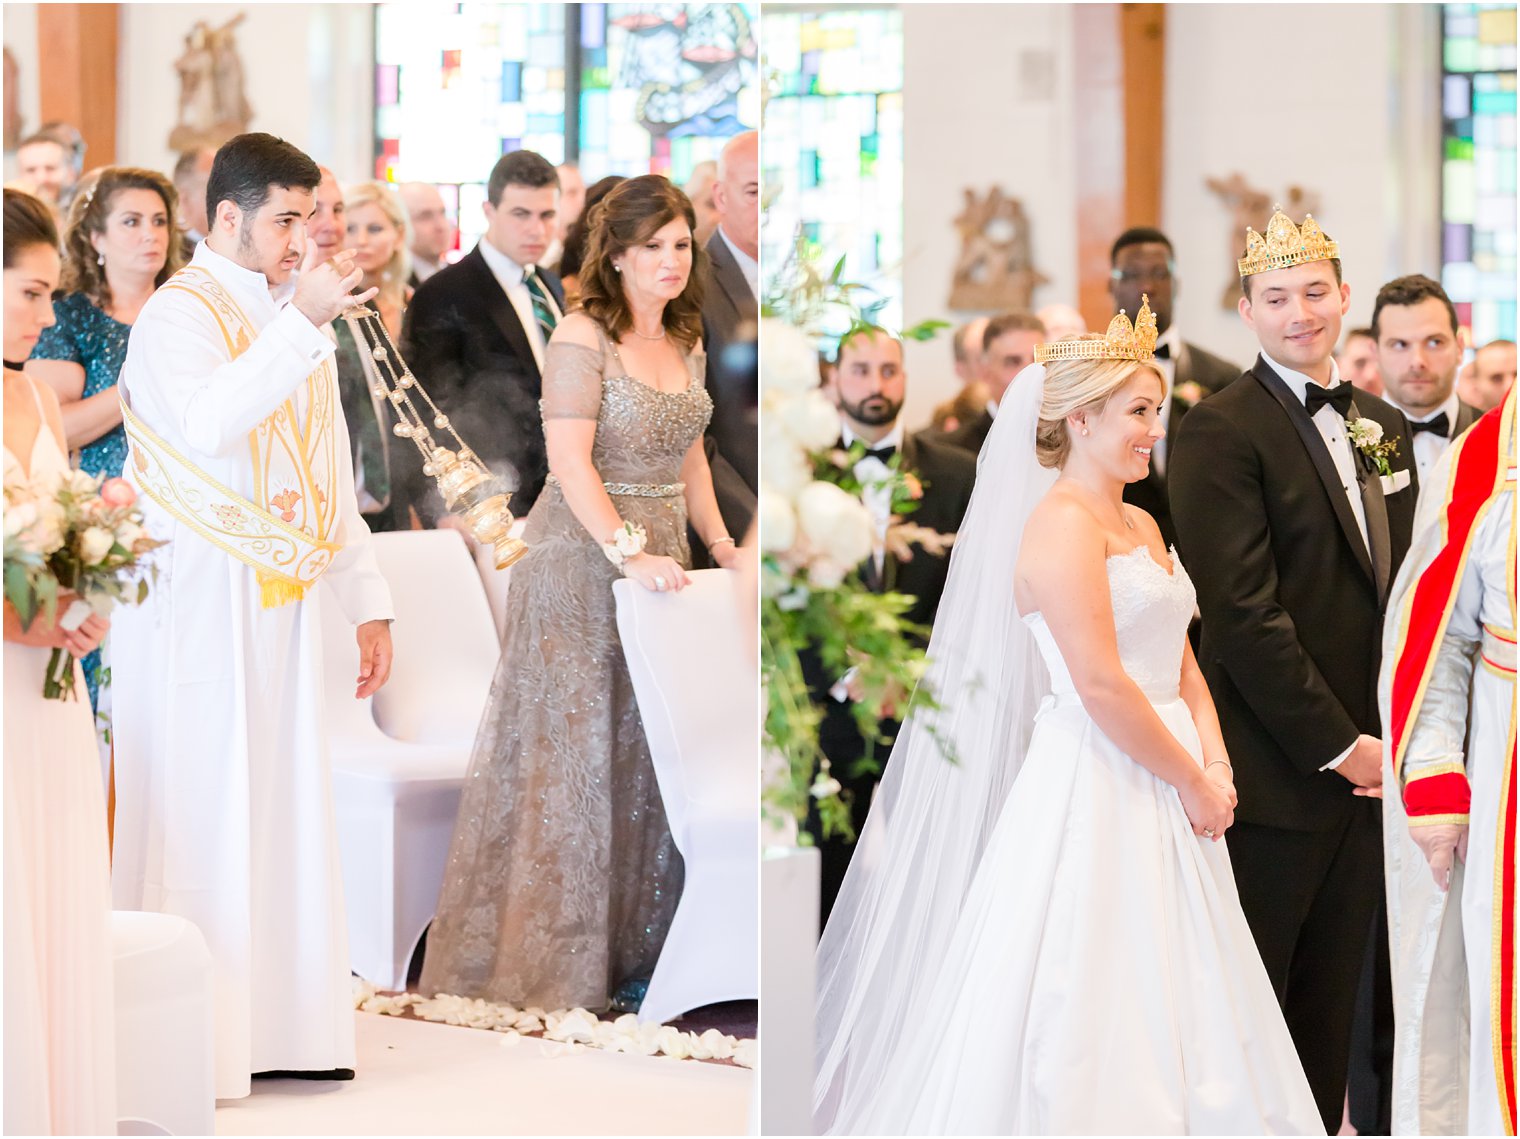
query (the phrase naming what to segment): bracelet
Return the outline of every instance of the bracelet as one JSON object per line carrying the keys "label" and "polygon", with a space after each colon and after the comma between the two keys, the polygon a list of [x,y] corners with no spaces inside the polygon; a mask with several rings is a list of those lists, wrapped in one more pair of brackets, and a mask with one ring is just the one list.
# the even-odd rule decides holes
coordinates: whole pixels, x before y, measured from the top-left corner
{"label": "bracelet", "polygon": [[647,532],[642,525],[626,521],[614,531],[608,540],[602,543],[602,550],[609,561],[621,571],[628,560],[643,552],[647,544]]}
{"label": "bracelet", "polygon": [[726,543],[736,545],[735,539],[726,534],[707,543],[709,550],[716,546]]}
{"label": "bracelet", "polygon": [[1228,768],[1229,768],[1233,776],[1233,766],[1228,760],[1215,760],[1207,763],[1204,768],[1205,772],[1211,767],[1218,764],[1222,764]]}

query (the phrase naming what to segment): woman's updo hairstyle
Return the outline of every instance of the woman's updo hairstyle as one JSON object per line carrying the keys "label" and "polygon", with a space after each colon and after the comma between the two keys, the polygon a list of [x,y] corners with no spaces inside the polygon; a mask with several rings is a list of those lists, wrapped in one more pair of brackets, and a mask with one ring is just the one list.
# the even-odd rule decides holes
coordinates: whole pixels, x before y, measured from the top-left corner
{"label": "woman's updo hairstyle", "polygon": [[[1067,417],[1085,408],[1097,411],[1142,368],[1150,368],[1160,379],[1165,392],[1165,378],[1153,365],[1127,360],[1106,359],[1086,360],[1051,360],[1044,364],[1045,375],[1039,422],[1036,433],[1036,457],[1042,467],[1057,469],[1063,468],[1070,451],[1071,443]],[[1104,340],[1104,333],[1090,333],[1063,339],[1084,340]]]}
{"label": "woman's updo hairstyle", "polygon": [[4,191],[3,237],[4,243],[3,268],[12,268],[19,257],[32,246],[50,246],[56,251],[59,246],[58,230],[50,209],[38,198],[27,192],[7,187]]}

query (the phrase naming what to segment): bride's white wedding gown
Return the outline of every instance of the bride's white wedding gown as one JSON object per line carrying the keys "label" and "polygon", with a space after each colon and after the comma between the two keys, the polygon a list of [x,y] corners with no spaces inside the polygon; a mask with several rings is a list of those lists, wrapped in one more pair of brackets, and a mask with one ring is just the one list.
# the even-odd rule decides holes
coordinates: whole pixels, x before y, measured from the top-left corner
{"label": "bride's white wedding gown", "polygon": [[[1320,1117],[1237,898],[1226,844],[1194,836],[1177,793],[1108,740],[1083,707],[1056,643],[1040,614],[1026,616],[1050,673],[1054,690],[1041,709],[1025,761],[1008,796],[962,909],[947,957],[938,965],[926,1011],[895,1047],[864,1119],[833,1121],[839,1132],[919,1134],[1324,1134]],[[1170,574],[1143,546],[1107,562],[1120,657],[1127,673],[1146,694],[1164,723],[1201,764],[1200,740],[1177,685],[1195,590],[1174,555]]]}

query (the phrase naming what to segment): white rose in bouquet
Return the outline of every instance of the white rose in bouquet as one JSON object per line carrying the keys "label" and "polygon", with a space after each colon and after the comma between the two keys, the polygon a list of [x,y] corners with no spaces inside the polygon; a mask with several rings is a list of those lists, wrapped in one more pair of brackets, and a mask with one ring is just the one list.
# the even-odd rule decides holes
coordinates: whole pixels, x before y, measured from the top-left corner
{"label": "white rose in bouquet", "polygon": [[802,490],[796,499],[797,514],[804,534],[813,548],[833,562],[846,567],[856,565],[871,553],[874,538],[872,520],[864,505],[857,499],[833,483],[815,481]]}
{"label": "white rose in bouquet", "polygon": [[54,498],[42,498],[36,504],[37,517],[30,530],[31,538],[29,544],[43,554],[48,556],[63,546],[65,538],[66,513]]}
{"label": "white rose in bouquet", "polygon": [[60,481],[61,485],[66,485],[75,495],[92,496],[98,492],[100,481],[97,477],[90,474],[79,468],[71,468],[67,474],[61,476]]}
{"label": "white rose in bouquet", "polygon": [[762,552],[782,554],[789,550],[795,544],[797,531],[796,518],[791,505],[785,498],[762,483],[758,498],[758,512],[760,523],[760,543]]}
{"label": "white rose in bouquet", "polygon": [[818,356],[810,339],[803,333],[779,320],[769,318],[761,321],[759,336],[761,367],[760,376],[762,390],[800,394],[818,388],[820,383]]}
{"label": "white rose in bouquet", "polygon": [[839,412],[820,391],[815,390],[789,398],[780,410],[781,422],[796,443],[810,451],[828,447],[840,438],[840,423]]}
{"label": "white rose in bouquet", "polygon": [[775,416],[763,415],[761,423],[760,457],[763,482],[784,496],[794,496],[808,484],[813,474],[806,457],[790,434]]}
{"label": "white rose in bouquet", "polygon": [[23,536],[38,521],[38,509],[36,503],[30,500],[22,500],[7,504],[4,514],[4,534],[6,538],[16,538],[25,541]]}
{"label": "white rose in bouquet", "polygon": [[81,533],[79,540],[79,555],[85,565],[97,565],[105,559],[115,544],[115,537],[111,530],[98,526],[90,526]]}

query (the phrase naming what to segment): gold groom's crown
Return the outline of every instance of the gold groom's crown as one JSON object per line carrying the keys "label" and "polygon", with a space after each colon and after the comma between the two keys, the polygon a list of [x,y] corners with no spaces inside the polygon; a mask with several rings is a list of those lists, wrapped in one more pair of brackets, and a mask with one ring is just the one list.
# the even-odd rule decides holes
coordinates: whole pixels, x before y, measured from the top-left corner
{"label": "gold groom's crown", "polygon": [[1036,345],[1033,356],[1036,362],[1068,360],[1129,360],[1146,363],[1152,360],[1158,336],[1157,321],[1149,307],[1147,295],[1142,294],[1142,304],[1133,325],[1123,310],[1114,316],[1102,338],[1068,338]]}
{"label": "gold groom's crown", "polygon": [[1295,225],[1277,206],[1268,224],[1265,238],[1248,226],[1246,232],[1246,256],[1238,261],[1239,274],[1241,278],[1268,271],[1290,267],[1299,264],[1340,258],[1338,244],[1329,238],[1308,213],[1301,227]]}

